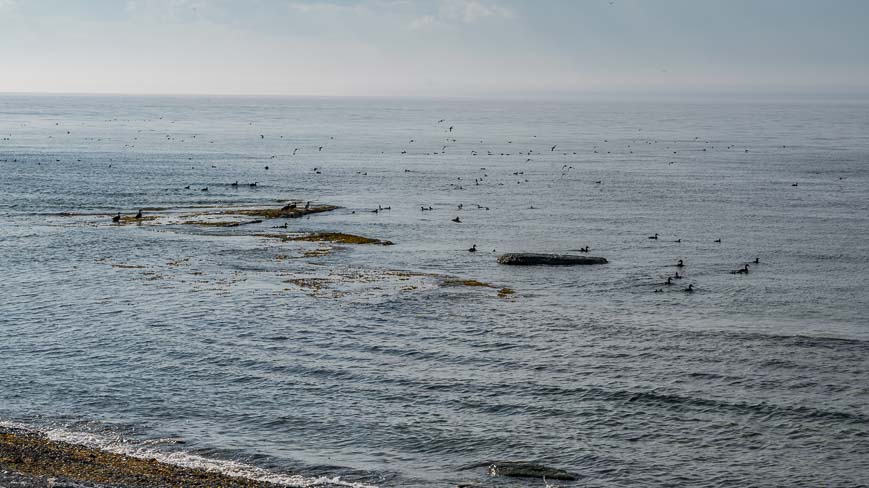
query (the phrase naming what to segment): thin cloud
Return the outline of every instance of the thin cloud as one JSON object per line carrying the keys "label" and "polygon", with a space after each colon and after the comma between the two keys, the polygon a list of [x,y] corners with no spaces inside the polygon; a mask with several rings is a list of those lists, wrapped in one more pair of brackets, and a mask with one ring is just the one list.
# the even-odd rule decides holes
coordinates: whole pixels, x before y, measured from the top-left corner
{"label": "thin cloud", "polygon": [[412,20],[408,26],[412,30],[429,30],[433,27],[436,22],[435,16],[427,15]]}
{"label": "thin cloud", "polygon": [[493,2],[484,2],[477,0],[443,0],[440,9],[440,17],[446,19],[470,24],[486,18],[513,18],[514,14],[512,10],[500,6]]}

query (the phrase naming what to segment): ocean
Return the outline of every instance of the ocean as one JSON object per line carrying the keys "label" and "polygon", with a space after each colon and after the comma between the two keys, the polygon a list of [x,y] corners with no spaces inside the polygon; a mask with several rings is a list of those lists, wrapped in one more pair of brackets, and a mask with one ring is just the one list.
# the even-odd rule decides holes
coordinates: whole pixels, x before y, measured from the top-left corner
{"label": "ocean", "polygon": [[[837,99],[535,100],[1,95],[0,117],[0,423],[28,426],[58,438],[302,486],[450,486],[473,480],[484,486],[544,486],[544,480],[489,478],[484,468],[463,468],[498,461],[532,461],[574,472],[578,481],[558,481],[558,486],[853,486],[869,484],[869,102]],[[298,219],[247,219],[239,226],[197,225],[224,209],[280,206],[291,200],[340,208]],[[507,252],[578,253],[584,246],[609,264],[572,267],[515,267],[496,263]],[[393,241],[391,246],[281,240],[262,234],[340,232]],[[142,208],[145,220],[113,224],[112,215],[132,216]]]}

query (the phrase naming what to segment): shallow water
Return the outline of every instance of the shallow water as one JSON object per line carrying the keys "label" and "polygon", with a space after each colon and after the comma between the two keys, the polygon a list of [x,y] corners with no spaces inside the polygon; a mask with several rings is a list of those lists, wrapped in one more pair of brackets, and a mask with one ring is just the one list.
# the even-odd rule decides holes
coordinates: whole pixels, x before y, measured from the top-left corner
{"label": "shallow water", "polygon": [[[834,101],[521,102],[367,99],[4,96],[0,98],[0,418],[93,442],[236,461],[275,472],[301,474],[310,485],[333,479],[383,486],[443,486],[463,480],[522,487],[528,481],[487,480],[483,470],[459,471],[461,465],[492,460],[534,460],[579,474],[576,486],[709,486],[856,485],[869,480],[869,104]],[[146,215],[182,216],[202,207],[275,206],[287,198],[342,206],[333,212],[288,221],[288,231],[339,231],[392,240],[395,246],[335,246],[324,256],[305,257],[302,252],[327,246],[256,237],[284,220],[228,228],[172,225],[162,220],[114,226],[108,216],[147,207]],[[568,252],[587,245],[609,265],[575,268],[516,268],[496,265],[497,254],[514,251]],[[448,279],[476,279],[494,287],[444,286]],[[297,285],[299,278],[320,279],[321,289]],[[677,270],[686,276],[671,287],[661,284]],[[747,276],[729,273],[758,257]],[[154,440],[182,438],[184,445]]]}

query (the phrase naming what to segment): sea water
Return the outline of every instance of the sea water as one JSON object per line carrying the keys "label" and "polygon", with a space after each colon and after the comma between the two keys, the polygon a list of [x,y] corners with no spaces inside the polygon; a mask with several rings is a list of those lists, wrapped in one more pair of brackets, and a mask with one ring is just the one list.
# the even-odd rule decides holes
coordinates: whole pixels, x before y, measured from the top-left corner
{"label": "sea water", "polygon": [[[461,470],[461,466],[498,460],[529,460],[568,470],[580,478],[562,486],[850,486],[869,483],[869,103],[836,99],[593,100],[565,101],[3,95],[0,109],[0,420],[124,452],[143,452],[175,462],[212,462],[216,468],[260,477],[265,471],[290,484],[356,483],[360,485],[434,487],[472,479],[494,486],[543,486],[543,480],[487,480],[485,470]],[[183,224],[215,209],[280,206],[290,200],[340,206],[332,212],[225,227]],[[609,264],[583,267],[515,267],[496,264],[502,252],[577,253],[584,246]],[[393,241],[393,246],[286,242],[256,234],[338,231]],[[132,216],[140,208],[159,219],[117,226],[110,220],[117,212]],[[732,274],[747,263],[749,274]],[[465,279],[490,286],[464,286]]]}

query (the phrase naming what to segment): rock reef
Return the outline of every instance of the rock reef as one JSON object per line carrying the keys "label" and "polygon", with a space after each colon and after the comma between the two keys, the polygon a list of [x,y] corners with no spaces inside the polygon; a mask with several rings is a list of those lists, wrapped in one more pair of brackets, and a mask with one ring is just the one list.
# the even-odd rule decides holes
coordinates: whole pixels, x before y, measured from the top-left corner
{"label": "rock reef", "polygon": [[498,263],[506,265],[520,265],[529,266],[538,265],[561,266],[588,265],[604,264],[608,263],[607,259],[602,257],[536,253],[510,253],[502,255],[498,259]]}

